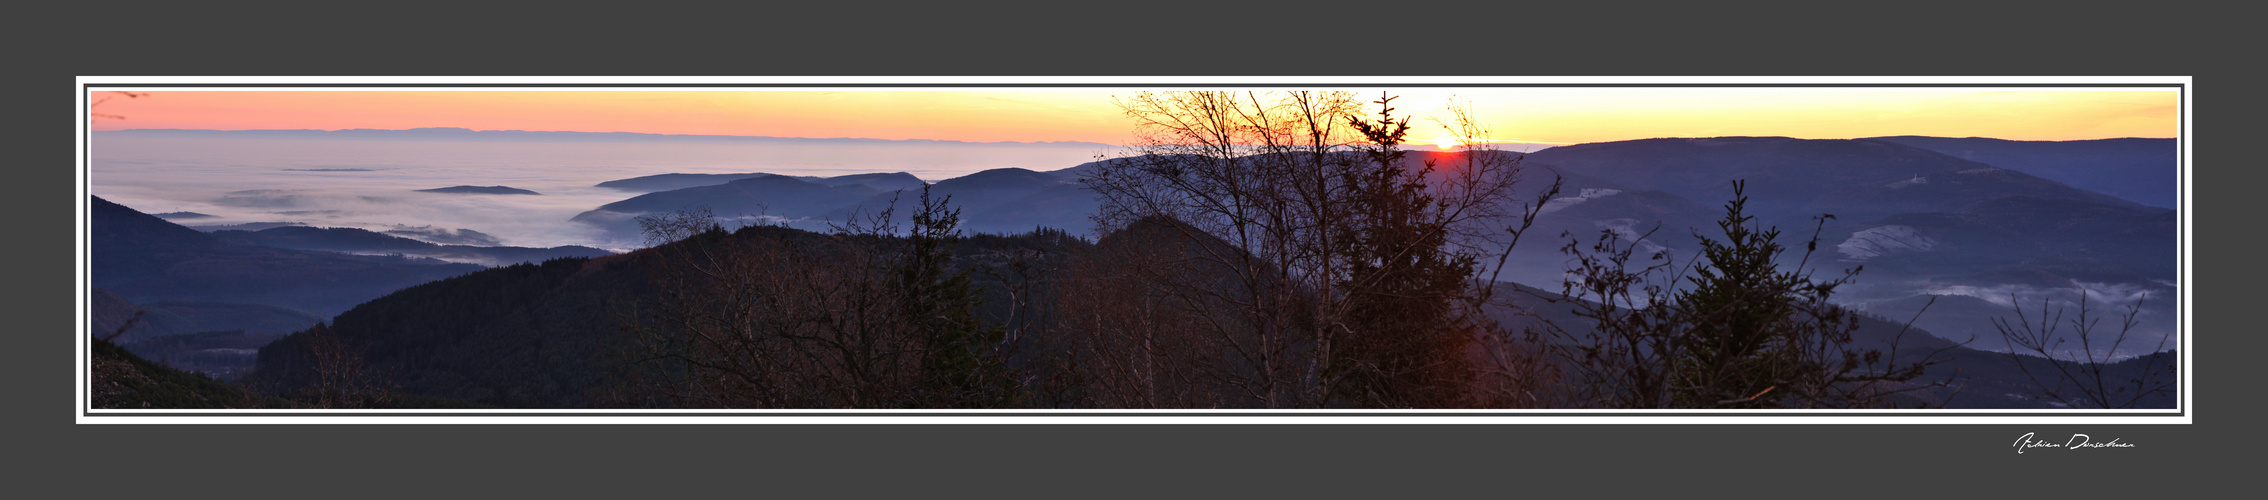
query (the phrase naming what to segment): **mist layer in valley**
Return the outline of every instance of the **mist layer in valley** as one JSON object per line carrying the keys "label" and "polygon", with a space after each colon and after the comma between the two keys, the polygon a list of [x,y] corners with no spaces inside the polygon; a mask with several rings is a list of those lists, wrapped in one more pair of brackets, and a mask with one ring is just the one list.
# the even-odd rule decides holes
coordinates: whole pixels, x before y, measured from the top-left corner
{"label": "mist layer in valley", "polygon": [[[152,213],[184,212],[210,216],[178,221],[203,230],[251,223],[254,230],[288,224],[390,231],[409,229],[469,230],[493,237],[493,244],[528,247],[585,246],[621,250],[638,244],[568,220],[581,213],[637,194],[598,186],[601,182],[666,173],[771,173],[787,175],[832,176],[878,172],[904,172],[931,182],[994,168],[1060,169],[1117,152],[1111,146],[1086,143],[961,143],[942,141],[813,140],[742,141],[643,135],[521,133],[500,139],[471,131],[441,130],[415,134],[404,131],[284,131],[280,132],[152,131],[99,132],[92,135],[91,194]],[[535,192],[541,196],[422,191],[460,186],[499,187]]]}

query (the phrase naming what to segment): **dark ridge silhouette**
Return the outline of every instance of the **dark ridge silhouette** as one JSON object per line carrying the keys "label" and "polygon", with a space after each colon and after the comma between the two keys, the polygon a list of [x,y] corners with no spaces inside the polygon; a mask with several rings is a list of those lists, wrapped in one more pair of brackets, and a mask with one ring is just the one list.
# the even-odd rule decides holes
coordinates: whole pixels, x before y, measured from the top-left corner
{"label": "dark ridge silhouette", "polygon": [[282,227],[306,226],[306,223],[278,221],[280,222],[257,222],[221,225],[207,225],[185,226],[191,229],[207,233],[226,230],[253,231]]}
{"label": "dark ridge silhouette", "polygon": [[[1055,176],[1021,168],[1003,168],[982,171],[937,182],[931,189],[932,197],[951,196],[955,206],[960,207],[966,212],[980,212],[1015,200],[1063,182]],[[868,200],[869,203],[887,202],[882,196]]]}
{"label": "dark ridge silhouette", "polygon": [[210,234],[230,243],[292,249],[371,254],[394,254],[454,261],[464,261],[491,266],[527,262],[535,262],[564,257],[592,257],[610,255],[609,251],[583,246],[565,246],[545,248],[490,246],[442,245],[355,228],[323,228],[300,226],[286,226],[253,231],[217,231]]}
{"label": "dark ridge silhouette", "polygon": [[669,173],[606,181],[594,185],[599,187],[638,192],[655,192],[722,184],[736,180],[773,175],[765,173],[757,173],[720,174]]}
{"label": "dark ridge silhouette", "polygon": [[509,195],[541,195],[534,191],[503,186],[477,186],[461,185],[449,187],[415,190],[421,192],[446,193],[453,194],[486,194]]}
{"label": "dark ridge silhouette", "polygon": [[426,259],[359,255],[229,244],[214,236],[165,221],[97,197],[90,198],[90,277],[94,284],[140,304],[167,301],[243,303],[280,307],[326,317],[359,303],[403,287],[477,270],[481,267]]}
{"label": "dark ridge silhouette", "polygon": [[418,226],[414,227],[399,226],[395,229],[381,231],[385,234],[420,240],[437,244],[448,245],[487,246],[489,247],[503,246],[496,238],[487,234],[468,229],[439,228],[431,226]]}
{"label": "dark ridge silhouette", "polygon": [[1082,177],[1099,170],[1105,165],[1128,161],[1163,162],[1172,159],[1194,159],[1197,155],[1168,155],[1146,154],[1128,158],[1113,158],[1084,163],[1072,167],[1044,172],[1053,175],[1066,182],[1075,182]]}
{"label": "dark ridge silhouette", "polygon": [[[633,240],[639,233],[636,217],[705,208],[720,217],[767,216],[783,219],[789,226],[810,230],[828,230],[830,223],[839,224],[894,208],[901,213],[913,205],[913,190],[927,184],[907,173],[863,174],[823,178],[803,178],[763,174],[717,185],[693,187],[645,194],[579,214],[571,220],[600,227],[619,240]],[[951,204],[964,212],[963,230],[993,233],[1022,233],[1038,227],[1052,227],[1083,235],[1092,226],[1085,221],[1097,206],[1084,188],[1057,175],[1018,168],[1003,168],[983,171],[930,184],[933,197],[951,197]],[[676,182],[697,178],[676,177],[661,180]]]}
{"label": "dark ridge silhouette", "polygon": [[832,186],[863,185],[884,191],[907,190],[905,189],[917,190],[928,183],[906,172],[896,172],[892,173],[879,173],[857,174],[823,178],[815,177],[803,177],[806,179],[823,185]]}
{"label": "dark ridge silhouette", "polygon": [[[718,174],[668,173],[601,182],[596,187],[648,193],[724,184],[738,180],[776,175],[777,174],[753,173]],[[803,176],[787,176],[825,186],[864,185],[886,191],[902,189],[916,189],[928,183],[906,172],[856,174],[833,177]]]}
{"label": "dark ridge silhouette", "polygon": [[[1051,222],[1038,219],[1026,220],[1006,220],[995,216],[994,209],[1004,207],[1066,181],[1058,176],[1020,168],[1002,168],[982,171],[937,182],[930,187],[931,196],[937,198],[950,197],[950,203],[965,214],[964,228],[982,232],[1021,233]],[[899,190],[879,193],[852,204],[840,205],[820,216],[833,220],[849,220],[859,214],[870,214],[894,207],[902,213],[914,204],[914,191]],[[1049,214],[1056,224],[1075,219],[1083,219],[1085,215]],[[1051,226],[1084,235],[1087,225]],[[1091,211],[1093,206],[1064,203],[1062,208],[1083,208]]]}
{"label": "dark ridge silhouette", "polygon": [[645,195],[601,206],[601,210],[629,213],[636,212],[665,212],[706,207],[720,214],[762,214],[793,216],[810,214],[827,207],[856,200],[877,193],[876,189],[862,185],[828,186],[787,176],[766,175],[736,180],[720,185],[688,188]]}

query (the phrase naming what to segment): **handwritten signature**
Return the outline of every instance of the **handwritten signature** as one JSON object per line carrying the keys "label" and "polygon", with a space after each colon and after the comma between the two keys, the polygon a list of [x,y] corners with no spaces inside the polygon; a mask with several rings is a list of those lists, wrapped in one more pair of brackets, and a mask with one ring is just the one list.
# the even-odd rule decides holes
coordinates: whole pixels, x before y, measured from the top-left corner
{"label": "handwritten signature", "polygon": [[2107,441],[2095,441],[2090,435],[2073,433],[2070,438],[2060,443],[2047,440],[2035,439],[2035,433],[2027,433],[2022,436],[2012,445],[2018,454],[2022,454],[2025,450],[2035,448],[2060,448],[2072,450],[2091,448],[2133,448],[2137,445],[2122,442],[2117,438],[2113,438]]}

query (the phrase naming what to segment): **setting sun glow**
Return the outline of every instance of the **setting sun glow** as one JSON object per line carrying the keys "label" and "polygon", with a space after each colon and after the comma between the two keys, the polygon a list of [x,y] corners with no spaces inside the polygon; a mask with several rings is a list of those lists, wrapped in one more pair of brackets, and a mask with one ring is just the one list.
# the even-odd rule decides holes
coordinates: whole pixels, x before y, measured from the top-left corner
{"label": "setting sun glow", "polygon": [[[441,90],[387,91],[306,89],[253,91],[147,88],[134,98],[108,100],[94,109],[94,129],[319,129],[457,127],[479,130],[573,131],[832,138],[925,139],[979,142],[1079,141],[1122,145],[1131,140],[1132,123],[1112,100],[1144,90],[898,90],[865,88],[834,90]],[[1904,135],[2042,140],[2071,140],[2128,137],[2173,137],[2177,132],[2178,93],[2169,89],[1751,88],[1510,88],[1349,89],[1359,94],[1395,93],[1398,115],[1414,116],[1412,137],[1453,137],[1412,141],[1448,148],[1456,146],[1455,134],[1439,125],[1450,103],[1465,103],[1490,136],[1503,143],[1567,144],[1661,137],[1768,136],[1827,139]]]}

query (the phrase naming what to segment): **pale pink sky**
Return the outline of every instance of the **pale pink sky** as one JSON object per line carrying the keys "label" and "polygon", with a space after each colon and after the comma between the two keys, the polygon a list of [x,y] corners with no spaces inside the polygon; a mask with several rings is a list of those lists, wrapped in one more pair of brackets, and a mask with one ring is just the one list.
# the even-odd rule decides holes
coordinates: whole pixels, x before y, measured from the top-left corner
{"label": "pale pink sky", "polygon": [[[235,130],[459,127],[480,130],[513,130],[991,141],[1082,141],[1119,144],[1129,141],[1132,124],[1111,101],[1142,90],[907,91],[903,90],[775,91],[566,90],[522,91],[335,91],[322,89],[241,91],[155,89],[136,99],[96,91],[93,100],[113,96],[94,111],[123,119],[96,118],[95,130],[162,128]],[[1445,117],[1445,105],[1453,99],[1468,103],[1495,140],[1564,144],[1645,138],[1750,135],[1829,139],[1894,135],[1971,136],[2023,140],[2066,140],[2129,137],[2175,137],[2179,96],[2172,90],[2006,90],[1789,88],[1415,88],[1411,89],[1352,89],[1366,97],[1384,90],[1397,94],[1397,114],[1420,117],[1414,138],[1426,142],[1450,136],[1423,117]]]}

